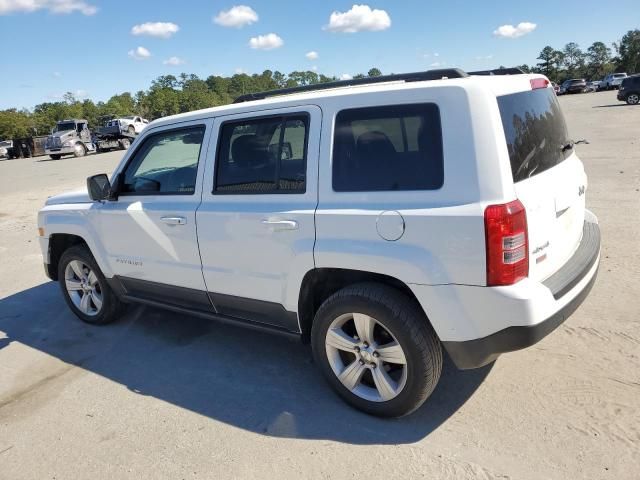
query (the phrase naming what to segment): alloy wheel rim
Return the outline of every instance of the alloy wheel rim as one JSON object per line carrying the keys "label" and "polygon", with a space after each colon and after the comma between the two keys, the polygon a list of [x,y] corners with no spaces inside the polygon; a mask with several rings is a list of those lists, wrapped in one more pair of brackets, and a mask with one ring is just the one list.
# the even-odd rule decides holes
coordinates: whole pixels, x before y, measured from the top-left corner
{"label": "alloy wheel rim", "polygon": [[629,95],[629,98],[630,103],[634,103],[632,104],[638,103],[639,99],[639,96],[635,94]]}
{"label": "alloy wheel rim", "polygon": [[407,378],[407,360],[402,346],[384,324],[373,317],[360,313],[348,313],[335,318],[327,331],[325,342],[326,354],[332,370],[343,386],[360,398],[375,402],[386,402],[398,396],[405,387]]}
{"label": "alloy wheel rim", "polygon": [[70,299],[76,307],[84,314],[90,316],[95,316],[101,311],[103,304],[103,295],[100,283],[94,271],[85,263],[79,260],[73,260],[67,264],[65,271],[65,286]]}

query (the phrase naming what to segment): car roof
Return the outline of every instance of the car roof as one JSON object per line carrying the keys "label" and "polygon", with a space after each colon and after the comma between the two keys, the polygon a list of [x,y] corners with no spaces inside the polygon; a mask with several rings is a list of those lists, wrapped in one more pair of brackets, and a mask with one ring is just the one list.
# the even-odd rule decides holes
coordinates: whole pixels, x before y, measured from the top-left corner
{"label": "car roof", "polygon": [[443,89],[484,90],[488,93],[497,96],[531,90],[530,80],[534,78],[547,78],[541,74],[491,75],[471,75],[460,78],[448,78],[437,80],[414,81],[408,82],[398,81],[350,86],[342,86],[329,89],[279,95],[262,99],[242,102],[182,113],[154,120],[149,126],[154,127],[220,116],[263,111],[272,109],[308,105],[319,105],[336,99],[376,94],[384,95],[388,93],[405,91],[414,92],[421,90]]}

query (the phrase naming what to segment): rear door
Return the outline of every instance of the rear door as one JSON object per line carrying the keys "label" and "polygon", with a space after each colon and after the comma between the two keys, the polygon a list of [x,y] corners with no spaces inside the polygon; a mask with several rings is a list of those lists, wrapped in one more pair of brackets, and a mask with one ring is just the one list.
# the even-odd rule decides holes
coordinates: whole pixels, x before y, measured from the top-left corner
{"label": "rear door", "polygon": [[587,180],[583,165],[573,149],[561,108],[551,88],[541,88],[497,97],[510,159],[516,194],[525,207],[527,215],[530,255],[529,277],[539,280],[544,280],[560,268],[576,250],[582,237]]}
{"label": "rear door", "polygon": [[298,332],[297,309],[298,293],[304,274],[314,267],[313,250],[315,239],[314,213],[317,205],[317,181],[321,112],[317,106],[303,106],[219,117],[215,119],[210,151],[216,144],[215,162],[208,161],[202,203],[197,212],[198,238],[205,282],[213,304],[219,313],[243,320],[255,321]]}

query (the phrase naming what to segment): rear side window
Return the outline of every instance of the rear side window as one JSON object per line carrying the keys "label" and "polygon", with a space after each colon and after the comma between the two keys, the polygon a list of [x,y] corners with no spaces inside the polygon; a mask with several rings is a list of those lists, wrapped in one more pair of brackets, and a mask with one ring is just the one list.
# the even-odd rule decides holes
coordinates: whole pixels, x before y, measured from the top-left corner
{"label": "rear side window", "polygon": [[216,173],[214,193],[256,194],[261,193],[304,193],[306,188],[306,161],[309,118],[307,114],[293,115],[252,119],[224,123],[221,128],[216,165]]}
{"label": "rear side window", "polygon": [[332,172],[333,180],[333,190],[339,192],[427,190],[439,189],[443,184],[443,154],[441,124],[438,105],[431,104],[400,105],[342,110],[336,117]]}
{"label": "rear side window", "polygon": [[497,97],[498,104],[509,153],[512,173],[514,182],[519,182],[551,168],[559,164],[572,153],[571,148],[563,150],[570,141],[565,121],[556,97],[552,89],[544,88],[501,96]]}

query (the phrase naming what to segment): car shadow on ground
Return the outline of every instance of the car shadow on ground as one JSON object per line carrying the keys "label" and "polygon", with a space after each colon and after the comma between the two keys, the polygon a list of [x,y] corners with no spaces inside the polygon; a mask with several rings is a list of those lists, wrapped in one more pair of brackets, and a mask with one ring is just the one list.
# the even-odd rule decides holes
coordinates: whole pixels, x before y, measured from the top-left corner
{"label": "car shadow on ground", "polygon": [[620,103],[616,104],[600,105],[596,105],[591,108],[602,108],[621,107],[625,107],[630,106],[625,103]]}
{"label": "car shadow on ground", "polygon": [[8,338],[0,338],[0,350],[12,342],[18,342],[121,384],[137,394],[150,396],[228,424],[268,436],[308,439],[325,439],[354,444],[392,444],[411,443],[421,440],[441,425],[465,403],[481,384],[491,370],[491,365],[478,370],[458,371],[447,358],[443,374],[437,389],[421,409],[408,417],[395,420],[378,419],[361,413],[345,405],[330,389],[312,363],[310,348],[295,340],[141,306],[131,307],[120,321],[108,326],[96,327],[81,323],[68,309],[63,300],[57,283],[48,282],[0,300],[0,329]]}

